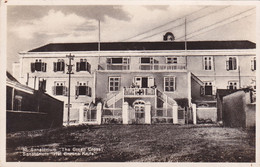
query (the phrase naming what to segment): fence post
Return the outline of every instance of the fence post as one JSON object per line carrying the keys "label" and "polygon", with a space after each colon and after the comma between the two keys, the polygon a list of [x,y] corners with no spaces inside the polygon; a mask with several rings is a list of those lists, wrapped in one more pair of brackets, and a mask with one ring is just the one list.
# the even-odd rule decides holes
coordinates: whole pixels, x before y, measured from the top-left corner
{"label": "fence post", "polygon": [[80,106],[79,109],[79,124],[82,124],[84,120],[84,110],[85,106]]}
{"label": "fence post", "polygon": [[101,115],[102,111],[101,113],[102,107],[102,103],[98,103],[97,106],[97,116],[96,114],[97,118],[97,124],[100,125],[101,124],[101,120],[102,114]]}
{"label": "fence post", "polygon": [[172,110],[173,114],[172,112],[173,118],[173,124],[178,124],[178,105],[173,105]]}
{"label": "fence post", "polygon": [[128,107],[128,102],[124,102],[123,105],[122,116],[123,124],[128,124],[128,111],[129,105]]}
{"label": "fence post", "polygon": [[197,122],[197,115],[196,108],[196,104],[192,104],[192,110],[193,114],[192,112],[193,116],[193,124],[196,124]]}
{"label": "fence post", "polygon": [[149,101],[145,103],[145,124],[151,124],[151,104]]}

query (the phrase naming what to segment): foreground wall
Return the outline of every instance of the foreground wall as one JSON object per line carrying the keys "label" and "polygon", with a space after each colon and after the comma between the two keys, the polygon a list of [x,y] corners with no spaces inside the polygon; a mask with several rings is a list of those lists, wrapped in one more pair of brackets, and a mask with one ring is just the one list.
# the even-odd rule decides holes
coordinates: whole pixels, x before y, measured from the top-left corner
{"label": "foreground wall", "polygon": [[16,109],[15,104],[13,109],[7,106],[6,123],[7,128],[7,132],[23,131],[30,130],[41,129],[52,128],[62,126],[63,120],[63,102],[60,101],[50,96],[39,91],[34,91],[33,95],[20,90],[14,90],[14,95],[9,94],[13,91],[8,91],[12,88],[8,87],[7,91],[7,103],[15,103],[14,99],[9,97],[14,97],[18,95],[22,98],[21,107],[17,108]]}
{"label": "foreground wall", "polygon": [[255,126],[255,111],[256,113],[255,107],[255,103],[250,103],[250,92],[239,91],[232,94],[228,95],[223,98],[223,113],[222,118],[223,116],[223,122],[224,126],[233,127],[251,127]]}

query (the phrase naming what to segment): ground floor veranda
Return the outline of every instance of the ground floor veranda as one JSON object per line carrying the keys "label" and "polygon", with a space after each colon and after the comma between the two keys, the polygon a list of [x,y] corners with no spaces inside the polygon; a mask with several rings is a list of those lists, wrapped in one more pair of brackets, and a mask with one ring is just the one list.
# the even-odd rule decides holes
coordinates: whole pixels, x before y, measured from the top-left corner
{"label": "ground floor veranda", "polygon": [[[152,105],[150,101],[136,100],[132,105],[127,102],[123,102],[122,107],[118,108],[111,108],[105,107],[102,103],[98,103],[97,106],[93,107],[87,105],[79,107],[79,109],[75,111],[71,111],[70,116],[70,120],[69,125],[88,124],[98,124],[96,125],[105,124],[155,124],[159,123],[170,124],[180,124],[191,123],[196,124],[197,119],[196,118],[196,106],[197,105],[193,104],[189,107],[182,107],[177,105],[168,106],[164,106],[160,108],[156,108]],[[67,121],[68,116],[68,112],[64,112],[64,125],[68,125]]]}

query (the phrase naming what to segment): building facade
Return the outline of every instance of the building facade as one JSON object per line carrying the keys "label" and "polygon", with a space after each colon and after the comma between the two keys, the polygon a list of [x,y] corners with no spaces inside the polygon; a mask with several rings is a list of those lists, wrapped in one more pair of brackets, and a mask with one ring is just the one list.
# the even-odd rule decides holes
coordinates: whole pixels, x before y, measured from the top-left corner
{"label": "building facade", "polygon": [[[126,124],[131,123],[154,123],[158,122],[171,123],[183,123],[189,121],[184,119],[185,113],[192,113],[193,123],[196,116],[193,104],[200,105],[204,103],[211,103],[216,104],[216,89],[237,89],[255,85],[256,73],[256,60],[255,43],[248,41],[190,41],[186,42],[168,41],[163,42],[120,42],[98,43],[60,43],[48,44],[26,52],[20,53],[20,61],[14,65],[20,69],[17,77],[21,82],[33,88],[45,90],[49,94],[58,99],[64,102],[64,124],[68,120],[67,116],[69,79],[67,74],[69,61],[67,55],[74,55],[72,62],[72,70],[70,88],[70,118],[71,123],[91,123],[97,119],[97,115],[101,115],[101,123],[121,122]],[[101,114],[97,114],[97,103],[102,103]],[[84,118],[82,122],[81,118],[82,113]]]}

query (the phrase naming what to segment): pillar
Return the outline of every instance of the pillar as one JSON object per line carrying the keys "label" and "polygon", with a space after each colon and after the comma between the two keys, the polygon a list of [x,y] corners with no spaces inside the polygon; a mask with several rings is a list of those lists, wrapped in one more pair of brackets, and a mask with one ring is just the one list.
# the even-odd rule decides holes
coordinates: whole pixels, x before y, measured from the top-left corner
{"label": "pillar", "polygon": [[122,117],[123,124],[128,124],[128,123],[129,117],[128,119],[129,116],[128,111],[129,107],[128,102],[124,102],[123,104]]}
{"label": "pillar", "polygon": [[196,118],[197,119],[196,115],[197,117],[196,110],[196,104],[192,104],[192,110],[193,114],[192,112],[193,116],[193,124],[196,124],[197,122]]}
{"label": "pillar", "polygon": [[173,114],[172,112],[173,120],[173,124],[178,124],[178,105],[173,105],[172,110]]}
{"label": "pillar", "polygon": [[79,111],[79,124],[82,124],[84,120],[84,111],[86,107],[87,106],[80,106]]}
{"label": "pillar", "polygon": [[148,100],[148,102],[146,102],[145,107],[145,124],[151,124],[151,104]]}
{"label": "pillar", "polygon": [[100,125],[101,124],[102,110],[102,103],[99,102],[97,105],[97,116],[96,114],[97,118],[97,124]]}

